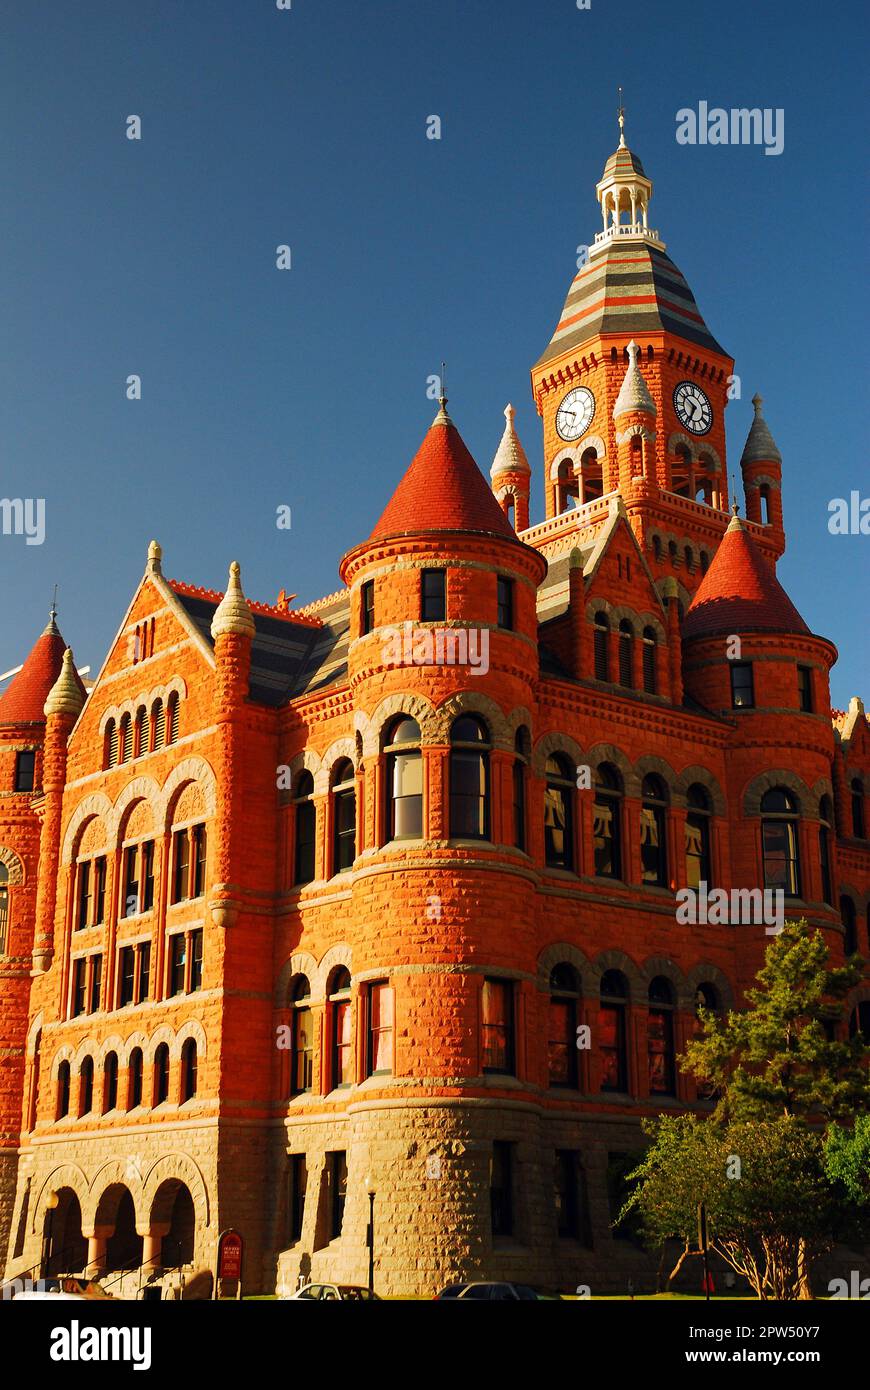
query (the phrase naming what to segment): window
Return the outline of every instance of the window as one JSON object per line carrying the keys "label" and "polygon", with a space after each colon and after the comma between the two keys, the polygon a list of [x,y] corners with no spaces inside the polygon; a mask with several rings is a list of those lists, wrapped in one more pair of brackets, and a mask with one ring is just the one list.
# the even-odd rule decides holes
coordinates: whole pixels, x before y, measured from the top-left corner
{"label": "window", "polygon": [[347,1167],[346,1154],[342,1151],[327,1154],[330,1194],[330,1239],[336,1239],[341,1236],[347,1192]]}
{"label": "window", "polygon": [[648,885],[666,886],[668,882],[666,827],[666,810],[668,802],[667,788],[661,778],[655,775],[645,776],[642,783],[641,840],[642,882]]}
{"label": "window", "polygon": [[852,833],[855,838],[865,839],[864,794],[864,787],[860,778],[854,778],[851,782],[851,805]]}
{"label": "window", "polygon": [[142,1104],[143,1092],[144,1060],[141,1048],[135,1047],[130,1054],[128,1069],[128,1109],[134,1109]]}
{"label": "window", "polygon": [[25,793],[34,791],[35,769],[35,750],[22,750],[17,753],[15,764],[15,777],[14,790],[18,793]]}
{"label": "window", "polygon": [[148,997],[150,982],[150,943],[144,942],[136,945],[122,947],[119,956],[118,1008],[143,1002]]}
{"label": "window", "polygon": [[571,871],[574,866],[574,853],[573,806],[575,782],[572,766],[565,756],[557,754],[550,757],[546,764],[546,780],[544,806],[545,862],[548,867]]}
{"label": "window", "polygon": [[500,629],[514,630],[514,580],[500,575],[497,580],[497,624]]}
{"label": "window", "polygon": [[292,991],[292,1061],[291,1096],[311,1092],[313,1085],[314,1037],[314,1022],[310,1004],[310,986],[307,977],[301,975],[296,981]]}
{"label": "window", "polygon": [[512,1144],[503,1142],[494,1141],[490,1166],[491,1233],[495,1237],[510,1237],[513,1233],[512,1166]]}
{"label": "window", "polygon": [[204,823],[194,826],[192,831],[193,851],[193,888],[192,897],[197,898],[202,896],[205,890],[207,858],[207,833]]}
{"label": "window", "polygon": [[811,667],[798,665],[797,670],[798,700],[798,707],[803,712],[813,712],[812,674]]}
{"label": "window", "polygon": [[8,868],[0,861],[0,956],[6,954],[8,934],[9,897],[8,882]]}
{"label": "window", "polygon": [[661,537],[657,534],[653,534],[653,551],[655,560],[659,562],[662,558],[662,544]]}
{"label": "window", "polygon": [[117,1109],[118,1099],[118,1080],[119,1070],[117,1053],[113,1051],[107,1054],[104,1063],[104,1084],[103,1113],[108,1113]]}
{"label": "window", "polygon": [[165,742],[166,720],[166,710],[162,700],[158,699],[152,708],[153,742],[153,749],[157,750],[163,747]]}
{"label": "window", "polygon": [[513,814],[514,844],[516,848],[525,851],[526,847],[526,784],[529,737],[526,728],[519,728],[515,738],[515,758],[512,770]]}
{"label": "window", "polygon": [[172,838],[173,854],[172,899],[173,904],[188,900],[190,893],[190,837],[187,829],[174,831]]}
{"label": "window", "polygon": [[203,932],[201,928],[190,932],[190,969],[189,992],[198,992],[202,987],[203,965]]}
{"label": "window", "polygon": [[141,900],[141,912],[152,911],[154,903],[154,841],[148,841],[141,846],[142,863],[141,867],[142,882]]}
{"label": "window", "polygon": [[624,618],[619,625],[619,683],[626,688],[632,688],[634,683],[633,676],[633,641],[634,633],[631,623]]}
{"label": "window", "polygon": [[95,1013],[99,1011],[100,1005],[102,966],[102,956],[98,954],[90,957],[90,985],[88,995],[88,1013]]}
{"label": "window", "polygon": [[73,965],[72,1014],[75,1018],[86,1013],[87,997],[87,974],[88,966],[87,957],[79,957],[74,960]]}
{"label": "window", "polygon": [[365,635],[373,631],[375,626],[375,588],[374,581],[367,581],[362,585],[361,594],[361,634]]}
{"label": "window", "polygon": [[91,1112],[93,1108],[94,1092],[94,1057],[88,1056],[83,1059],[80,1070],[79,1105],[79,1115],[83,1116]]}
{"label": "window", "polygon": [[423,831],[423,768],[419,745],[420,731],[416,720],[401,715],[388,729],[386,746],[387,776],[386,835],[388,839],[421,838]]}
{"label": "window", "polygon": [[314,788],[312,773],[304,769],[297,778],[295,802],[295,849],[294,882],[298,887],[314,880],[315,870],[316,814],[316,809],[313,798]]}
{"label": "window", "polygon": [[453,723],[450,733],[451,744],[450,763],[450,836],[454,838],[489,839],[489,733],[484,723],[475,717],[460,715]]}
{"label": "window", "polygon": [[385,982],[379,982],[369,986],[367,994],[367,1054],[366,1065],[367,1075],[391,1074],[394,1066],[393,1051],[394,999],[392,988]]}
{"label": "window", "polygon": [[421,622],[443,622],[446,617],[446,571],[442,569],[422,569],[421,574]]}
{"label": "window", "polygon": [[83,930],[91,923],[93,910],[91,877],[92,869],[91,862],[87,861],[78,865],[78,882],[77,889],[78,905],[77,926],[79,930]]}
{"label": "window", "polygon": [[555,1154],[554,1175],[554,1202],[556,1215],[557,1233],[560,1238],[578,1239],[580,1235],[578,1190],[578,1156],[575,1150],[557,1150]]}
{"label": "window", "polygon": [[703,550],[700,553],[700,567],[702,575],[706,575],[709,565],[709,554]]}
{"label": "window", "polygon": [[351,981],[349,972],[343,967],[335,972],[329,997],[331,1012],[331,1088],[335,1089],[352,1085],[354,1078],[352,1034]]}
{"label": "window", "polygon": [[765,888],[782,889],[787,897],[800,897],[800,873],[798,839],[798,805],[792,794],[783,788],[774,788],[763,795],[761,802],[761,820],[764,881]]}
{"label": "window", "polygon": [[770,499],[770,489],[769,484],[762,484],[759,489],[760,511],[762,525],[771,525]]}
{"label": "window", "polygon": [[104,757],[104,767],[109,768],[117,765],[118,759],[119,743],[118,728],[114,719],[110,719],[107,724],[105,732]]}
{"label": "window", "polygon": [[187,955],[187,937],[185,932],[178,932],[171,935],[169,939],[169,996],[176,996],[185,992]]}
{"label": "window", "polygon": [[71,1069],[69,1061],[64,1060],[60,1064],[58,1070],[56,1119],[60,1119],[69,1116],[71,1087]]}
{"label": "window", "polygon": [[356,784],[353,764],[348,758],[339,762],[333,772],[333,873],[339,873],[352,869],[356,853]]}
{"label": "window", "polygon": [[306,1190],[307,1190],[307,1166],[306,1157],[301,1154],[290,1155],[289,1229],[288,1234],[290,1244],[302,1239]]}
{"label": "window", "polygon": [[105,904],[107,873],[107,861],[104,855],[94,860],[94,870],[93,923],[96,925],[105,923]]}
{"label": "window", "polygon": [[136,757],[149,753],[150,719],[148,711],[144,706],[137,710],[135,725],[135,738],[134,743]]}
{"label": "window", "polygon": [[701,883],[712,886],[710,818],[710,802],[708,794],[703,785],[695,783],[689,787],[687,795],[687,813],[684,826],[685,866],[687,887],[698,889]]}
{"label": "window", "polygon": [[482,996],[482,1069],[484,1073],[514,1074],[515,1067],[514,1050],[514,986],[511,980],[486,978],[483,983]]}
{"label": "window", "polygon": [[600,988],[599,1033],[599,1043],[601,1066],[601,1091],[623,1093],[627,1091],[627,1035],[626,1018],[628,991],[624,976],[619,971],[609,970],[602,976]]}
{"label": "window", "polygon": [[596,876],[618,879],[621,875],[621,818],[622,784],[620,776],[616,769],[609,764],[603,763],[598,768],[595,779],[595,798],[593,810],[593,835],[594,871]]}
{"label": "window", "polygon": [[673,1096],[675,1092],[674,998],[672,986],[665,977],[656,977],[649,986],[649,1006],[647,1026],[648,1073],[650,1094]]}
{"label": "window", "polygon": [[753,708],[755,704],[752,663],[732,662],[730,668],[732,708]]}
{"label": "window", "polygon": [[129,846],[124,851],[124,886],[123,913],[125,917],[138,915],[139,910],[139,882],[138,867],[139,851],[138,846]]}
{"label": "window", "polygon": [[609,681],[609,623],[605,612],[597,612],[594,619],[594,671],[595,679],[602,681]]}
{"label": "window", "polygon": [[187,1038],[182,1046],[181,1059],[181,1102],[185,1103],[195,1098],[197,1094],[198,1074],[198,1053],[196,1041],[192,1038]]}
{"label": "window", "polygon": [[656,634],[654,628],[648,626],[643,629],[642,660],[643,688],[645,693],[652,694],[657,694],[656,647]]}
{"label": "window", "polygon": [[132,719],[129,714],[124,714],[121,719],[119,729],[119,759],[121,763],[129,762],[133,755],[133,736],[134,732]]}
{"label": "window", "polygon": [[830,798],[823,796],[820,801],[819,814],[819,853],[822,888],[822,901],[828,905],[832,905],[832,883],[830,853],[830,840],[832,819]]}
{"label": "window", "polygon": [[855,905],[849,897],[844,895],[840,899],[840,913],[844,931],[844,951],[846,956],[851,956],[857,953],[858,945]]}
{"label": "window", "polygon": [[170,1062],[169,1049],[167,1043],[160,1043],[155,1051],[154,1066],[154,1106],[167,1102],[169,1097],[170,1081]]}
{"label": "window", "polygon": [[576,1088],[578,1083],[577,1070],[577,1026],[579,999],[579,987],[577,974],[570,964],[559,964],[551,971],[550,980],[548,1047],[549,1086]]}
{"label": "window", "polygon": [[166,707],[166,744],[173,744],[177,742],[179,733],[179,695],[174,691],[168,696]]}

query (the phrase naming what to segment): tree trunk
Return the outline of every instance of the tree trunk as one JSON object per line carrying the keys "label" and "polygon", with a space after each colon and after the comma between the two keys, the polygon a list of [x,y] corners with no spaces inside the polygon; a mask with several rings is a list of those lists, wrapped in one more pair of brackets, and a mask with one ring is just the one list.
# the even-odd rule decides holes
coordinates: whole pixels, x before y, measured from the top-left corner
{"label": "tree trunk", "polygon": [[803,1300],[810,1300],[814,1298],[811,1285],[811,1264],[806,1242],[804,1238],[800,1238],[798,1248],[798,1299]]}

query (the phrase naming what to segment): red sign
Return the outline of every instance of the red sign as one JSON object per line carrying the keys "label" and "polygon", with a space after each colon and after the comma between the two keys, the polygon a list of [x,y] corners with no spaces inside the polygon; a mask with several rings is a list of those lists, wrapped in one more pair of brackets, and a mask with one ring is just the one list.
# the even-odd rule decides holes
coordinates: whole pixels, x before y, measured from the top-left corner
{"label": "red sign", "polygon": [[243,1252],[243,1238],[236,1232],[231,1230],[223,1233],[219,1239],[218,1262],[218,1275],[219,1279],[236,1280],[241,1281]]}

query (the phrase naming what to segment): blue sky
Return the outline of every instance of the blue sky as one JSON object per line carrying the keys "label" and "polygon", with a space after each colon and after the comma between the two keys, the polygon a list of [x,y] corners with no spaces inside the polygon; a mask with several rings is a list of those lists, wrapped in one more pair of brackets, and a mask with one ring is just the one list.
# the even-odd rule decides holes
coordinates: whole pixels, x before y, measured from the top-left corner
{"label": "blue sky", "polygon": [[[451,411],[477,461],[488,470],[510,399],[535,474],[533,521],[542,517],[541,441],[528,370],[549,339],[575,267],[575,249],[601,226],[593,186],[616,142],[615,87],[624,84],[628,138],[656,184],[650,217],[691,286],[712,332],[735,357],[744,398],[728,407],[729,468],[736,470],[757,389],[783,456],[787,552],[778,572],[806,620],[841,648],[832,691],[835,705],[870,690],[865,646],[868,537],[828,534],[828,500],[867,488],[866,216],[862,216],[866,18],[857,0],[826,7],[803,0],[707,4],[556,0],[298,0],[283,12],[270,0],[84,0],[77,5],[7,5],[0,24],[0,496],[46,498],[46,540],[40,547],[0,534],[0,672],[20,661],[44,623],[53,585],[58,583],[61,626],[79,661],[98,668],[143,570],[149,538],[162,541],[167,575],[222,589],[230,559],[240,559],[246,593],[273,602],[282,586],[304,602],[338,588],[338,557],[368,533],[432,419],[426,380],[446,357]],[[709,105],[784,108],[785,152],[770,158],[758,147],[678,146],[676,110]],[[293,270],[274,268],[278,244],[291,245]],[[142,117],[142,142],[124,137],[128,114]],[[142,376],[142,400],[125,399],[129,374]],[[426,140],[428,115],[442,117],[442,140]],[[292,529],[275,528],[277,506],[292,507]]]}

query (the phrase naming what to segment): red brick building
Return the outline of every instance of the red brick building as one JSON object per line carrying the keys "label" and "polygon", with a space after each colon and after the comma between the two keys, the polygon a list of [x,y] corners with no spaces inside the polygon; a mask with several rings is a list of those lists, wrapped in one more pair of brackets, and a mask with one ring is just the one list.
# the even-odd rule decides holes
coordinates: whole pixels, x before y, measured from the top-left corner
{"label": "red brick building", "polygon": [[[53,621],[0,701],[0,1231],[10,1275],[38,1263],[45,1240],[52,1269],[212,1263],[220,1230],[243,1232],[249,1287],[292,1287],[299,1274],[364,1281],[369,1187],[374,1191],[376,1284],[382,1292],[428,1292],[457,1277],[500,1277],[605,1291],[649,1270],[644,1254],[610,1232],[610,1214],[645,1114],[711,1103],[675,1065],[702,1000],[717,1009],[739,1004],[769,941],[764,923],[680,924],[674,895],[681,887],[783,888],[787,913],[822,927],[835,954],[868,950],[868,724],[860,701],[832,712],[828,677],[837,652],[800,617],[775,577],[783,549],[782,460],[757,402],[741,461],[746,520],[730,512],[724,418],[734,371],[647,217],[652,185],[622,138],[597,187],[603,222],[531,382],[543,426],[544,522],[528,527],[532,473],[509,409],[488,485],[442,406],[371,534],[341,559],[339,591],[297,612],[245,600],[236,565],[225,596],[165,578],[158,544],[87,698]],[[870,982],[850,1000],[851,1027],[870,1028]]]}

